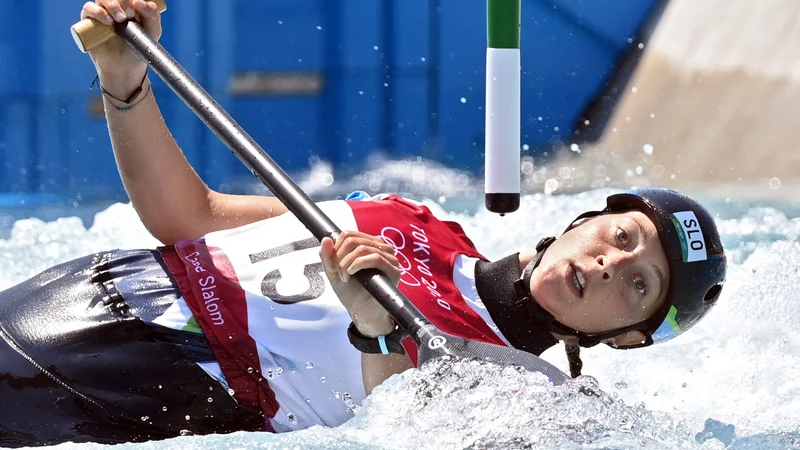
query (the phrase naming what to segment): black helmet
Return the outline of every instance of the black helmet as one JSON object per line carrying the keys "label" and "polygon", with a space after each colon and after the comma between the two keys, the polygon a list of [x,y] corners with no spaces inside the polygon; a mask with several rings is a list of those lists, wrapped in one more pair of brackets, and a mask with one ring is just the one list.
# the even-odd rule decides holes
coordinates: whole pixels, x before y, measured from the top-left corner
{"label": "black helmet", "polygon": [[695,200],[669,189],[643,189],[609,196],[607,200],[607,206],[603,212],[618,213],[634,210],[642,211],[655,225],[663,248],[668,260],[670,275],[670,281],[665,303],[652,318],[642,323],[636,328],[647,335],[646,341],[638,347],[669,340],[686,331],[700,320],[713,306],[720,295],[726,272],[726,257],[715,222],[706,209]]}
{"label": "black helmet", "polygon": [[705,208],[694,200],[672,190],[654,188],[626,192],[609,196],[605,210],[586,212],[574,220],[567,230],[575,226],[583,219],[609,213],[622,213],[633,210],[641,211],[655,224],[662,246],[667,257],[670,273],[670,282],[664,303],[651,319],[615,330],[594,334],[580,332],[559,322],[534,300],[529,288],[532,272],[539,263],[545,251],[556,238],[551,237],[543,239],[537,246],[537,254],[526,267],[520,279],[515,282],[517,310],[520,314],[528,313],[530,317],[544,319],[550,330],[563,334],[577,337],[580,346],[590,347],[626,332],[636,330],[645,334],[645,340],[641,343],[627,346],[615,346],[615,348],[633,348],[642,347],[669,340],[684,332],[700,320],[716,302],[719,297],[726,273],[726,258],[714,220]]}

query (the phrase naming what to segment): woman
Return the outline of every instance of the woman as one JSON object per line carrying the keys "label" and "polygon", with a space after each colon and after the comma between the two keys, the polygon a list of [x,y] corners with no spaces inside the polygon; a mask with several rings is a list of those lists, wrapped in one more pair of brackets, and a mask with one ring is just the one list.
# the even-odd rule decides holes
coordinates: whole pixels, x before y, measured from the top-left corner
{"label": "woman", "polygon": [[[573,375],[579,373],[578,347],[604,343],[621,349],[644,346],[671,338],[690,328],[717,301],[725,274],[725,257],[713,219],[699,203],[672,191],[656,189],[610,196],[604,211],[587,213],[572,222],[561,237],[542,239],[535,249],[490,262],[477,251],[458,224],[438,219],[427,208],[399,196],[354,194],[347,199],[319,203],[321,208],[344,232],[335,242],[328,237],[319,244],[276,198],[219,194],[207,188],[187,162],[165,125],[146,78],[147,67],[118,38],[91,52],[102,87],[111,140],[124,185],[144,225],[165,245],[155,250],[110,251],[63,263],[3,292],[0,299],[0,446],[50,445],[66,441],[124,442],[241,430],[291,431],[316,425],[335,426],[343,423],[374,386],[416,364],[416,349],[377,302],[351,276],[362,269],[380,269],[440,330],[470,339],[510,346],[539,355],[562,339],[569,345]],[[82,17],[123,20],[138,13],[146,30],[158,38],[161,28],[155,5],[138,0],[98,0],[83,7]]]}

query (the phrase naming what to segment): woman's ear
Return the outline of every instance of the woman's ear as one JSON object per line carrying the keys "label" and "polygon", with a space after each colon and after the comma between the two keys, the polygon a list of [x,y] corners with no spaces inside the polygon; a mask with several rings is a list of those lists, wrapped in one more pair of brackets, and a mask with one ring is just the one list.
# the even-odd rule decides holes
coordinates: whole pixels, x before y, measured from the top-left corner
{"label": "woman's ear", "polygon": [[642,344],[646,341],[646,337],[641,331],[633,330],[614,337],[609,340],[613,345],[619,347],[623,347]]}

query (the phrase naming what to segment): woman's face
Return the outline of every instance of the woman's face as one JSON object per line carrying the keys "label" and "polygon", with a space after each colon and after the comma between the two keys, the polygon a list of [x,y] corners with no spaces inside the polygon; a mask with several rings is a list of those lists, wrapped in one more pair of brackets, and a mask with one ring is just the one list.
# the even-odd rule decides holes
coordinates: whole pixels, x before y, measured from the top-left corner
{"label": "woman's face", "polygon": [[[573,228],[557,239],[547,250],[531,278],[531,291],[539,304],[563,324],[585,333],[600,333],[632,325],[652,317],[665,299],[669,280],[669,266],[654,225],[642,212],[633,211],[625,213],[597,216]],[[628,345],[643,339],[643,335],[637,331],[617,338],[617,345]]]}

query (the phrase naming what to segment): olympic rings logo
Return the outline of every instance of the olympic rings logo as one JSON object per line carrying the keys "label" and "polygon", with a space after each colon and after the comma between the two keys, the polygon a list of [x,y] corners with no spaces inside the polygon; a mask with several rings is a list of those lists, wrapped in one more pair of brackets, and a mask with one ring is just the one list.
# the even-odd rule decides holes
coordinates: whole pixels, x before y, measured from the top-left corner
{"label": "olympic rings logo", "polygon": [[380,237],[384,242],[393,247],[394,253],[398,260],[400,265],[401,278],[400,281],[406,285],[415,287],[421,285],[421,283],[414,275],[410,273],[412,266],[411,262],[407,256],[403,254],[400,250],[404,249],[406,245],[406,239],[402,232],[393,227],[384,227],[381,231]]}

